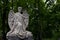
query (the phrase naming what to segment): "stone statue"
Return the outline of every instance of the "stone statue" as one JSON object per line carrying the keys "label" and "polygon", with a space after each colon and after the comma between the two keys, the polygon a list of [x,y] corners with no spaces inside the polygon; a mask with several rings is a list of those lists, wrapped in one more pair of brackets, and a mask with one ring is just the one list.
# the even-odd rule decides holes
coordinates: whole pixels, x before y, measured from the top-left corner
{"label": "stone statue", "polygon": [[22,12],[22,7],[18,7],[18,12],[14,13],[13,9],[12,11],[11,9],[8,16],[8,22],[10,29],[10,31],[6,34],[8,35],[6,35],[8,40],[22,40],[20,39],[29,40],[33,40],[33,38],[32,33],[26,30],[27,26],[28,28],[29,19],[29,15],[26,10],[23,10]]}

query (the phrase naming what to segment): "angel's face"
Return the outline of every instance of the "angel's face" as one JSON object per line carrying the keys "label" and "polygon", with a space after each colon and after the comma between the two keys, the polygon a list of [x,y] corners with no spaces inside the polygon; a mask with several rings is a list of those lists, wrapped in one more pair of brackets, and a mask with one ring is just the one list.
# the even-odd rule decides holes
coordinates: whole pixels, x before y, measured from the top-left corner
{"label": "angel's face", "polygon": [[18,12],[21,12],[22,11],[22,7],[18,7]]}

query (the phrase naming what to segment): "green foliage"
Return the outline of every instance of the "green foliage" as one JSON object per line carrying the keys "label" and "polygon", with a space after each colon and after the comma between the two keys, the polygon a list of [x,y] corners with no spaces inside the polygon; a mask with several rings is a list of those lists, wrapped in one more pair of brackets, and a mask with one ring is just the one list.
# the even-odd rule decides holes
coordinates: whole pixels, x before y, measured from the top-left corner
{"label": "green foliage", "polygon": [[[18,8],[18,6],[20,6],[27,10],[29,15],[31,16],[29,17],[29,27],[26,29],[32,32],[35,40],[39,40],[40,37],[42,37],[42,39],[44,39],[44,40],[48,38],[48,39],[51,38],[51,40],[53,39],[54,40],[55,37],[57,39],[58,37],[60,37],[60,34],[59,33],[60,33],[60,1],[59,0],[57,0],[57,2],[56,5],[53,5],[53,7],[49,9],[47,9],[47,7],[45,7],[45,3],[42,0],[13,0],[13,8],[15,12],[17,12],[17,8]],[[6,21],[7,21],[7,19],[8,18],[7,15],[8,15],[9,11],[11,8],[12,7],[12,0],[10,2],[7,2],[7,5],[6,4],[3,5],[1,2],[1,0],[0,0],[0,34],[2,30],[1,28],[3,27],[1,25],[2,25],[2,18],[1,18],[2,16],[1,16],[3,12],[3,9],[6,8],[7,11],[6,11]],[[7,33],[7,30],[9,30],[9,29],[7,29],[8,26],[6,24],[5,29]],[[36,39],[36,38],[38,38]],[[6,8],[7,7],[7,8]],[[36,8],[37,8],[37,9]],[[45,38],[45,39],[44,38]]]}

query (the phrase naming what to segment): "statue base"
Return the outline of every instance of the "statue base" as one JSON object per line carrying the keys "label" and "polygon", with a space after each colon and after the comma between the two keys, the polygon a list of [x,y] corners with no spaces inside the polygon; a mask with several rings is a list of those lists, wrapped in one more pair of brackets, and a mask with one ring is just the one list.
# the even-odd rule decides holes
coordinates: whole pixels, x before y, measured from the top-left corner
{"label": "statue base", "polygon": [[33,37],[30,36],[30,37],[22,39],[16,36],[7,36],[7,39],[10,40],[33,40]]}

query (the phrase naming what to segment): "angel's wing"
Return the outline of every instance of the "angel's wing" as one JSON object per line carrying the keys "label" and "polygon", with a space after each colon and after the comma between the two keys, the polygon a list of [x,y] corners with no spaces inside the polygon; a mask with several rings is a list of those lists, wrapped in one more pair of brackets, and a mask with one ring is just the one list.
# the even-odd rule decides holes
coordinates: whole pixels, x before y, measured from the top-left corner
{"label": "angel's wing", "polygon": [[14,17],[14,11],[12,10],[11,9],[8,15],[8,22],[10,29],[13,27]]}
{"label": "angel's wing", "polygon": [[25,18],[29,18],[29,14],[28,14],[27,10],[24,10],[23,13],[23,15]]}
{"label": "angel's wing", "polygon": [[25,19],[24,18],[24,22],[26,26],[27,27],[28,27],[29,19],[29,15],[26,10],[24,12],[23,10],[23,15]]}

